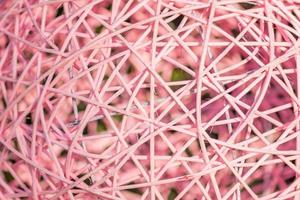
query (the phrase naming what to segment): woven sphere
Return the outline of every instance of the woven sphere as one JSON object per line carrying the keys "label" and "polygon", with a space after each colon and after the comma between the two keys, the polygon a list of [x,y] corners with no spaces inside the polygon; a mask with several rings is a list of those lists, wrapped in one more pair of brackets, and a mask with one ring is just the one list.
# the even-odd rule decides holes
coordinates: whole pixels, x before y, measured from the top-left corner
{"label": "woven sphere", "polygon": [[201,0],[5,0],[0,0],[0,199],[7,200],[21,199],[46,200],[64,199],[77,200],[133,200],[137,199],[162,200],[243,200],[300,199],[300,111],[300,57],[299,52],[300,20],[300,2],[296,0]]}

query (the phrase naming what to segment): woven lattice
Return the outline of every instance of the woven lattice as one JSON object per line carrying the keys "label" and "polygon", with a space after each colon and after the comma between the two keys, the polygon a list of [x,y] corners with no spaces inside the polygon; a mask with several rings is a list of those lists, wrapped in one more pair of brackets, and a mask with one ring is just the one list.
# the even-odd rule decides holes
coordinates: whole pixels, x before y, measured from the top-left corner
{"label": "woven lattice", "polygon": [[300,199],[300,115],[300,50],[298,46],[300,33],[300,2],[295,0],[268,0],[262,1],[230,0],[66,0],[0,0],[0,199],[8,200],[17,199],[86,199],[129,199],[175,199],[196,200]]}

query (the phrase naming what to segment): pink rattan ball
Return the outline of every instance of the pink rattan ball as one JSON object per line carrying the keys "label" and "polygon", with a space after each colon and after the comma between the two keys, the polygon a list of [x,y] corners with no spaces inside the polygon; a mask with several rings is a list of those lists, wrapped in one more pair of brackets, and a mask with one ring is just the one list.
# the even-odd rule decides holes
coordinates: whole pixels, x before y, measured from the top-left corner
{"label": "pink rattan ball", "polygon": [[21,200],[25,199],[40,200],[104,200],[108,199],[119,200],[180,200],[258,200],[300,199],[300,50],[299,46],[300,26],[300,1],[295,0],[73,0],[0,0],[0,200]]}

